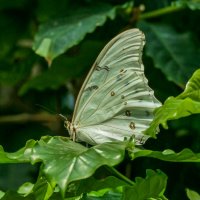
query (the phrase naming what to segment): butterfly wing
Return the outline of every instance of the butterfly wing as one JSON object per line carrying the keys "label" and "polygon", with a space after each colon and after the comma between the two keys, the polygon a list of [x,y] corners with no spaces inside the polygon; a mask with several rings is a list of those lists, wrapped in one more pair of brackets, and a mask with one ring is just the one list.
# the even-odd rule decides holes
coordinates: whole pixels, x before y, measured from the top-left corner
{"label": "butterfly wing", "polygon": [[86,79],[82,87],[78,96],[72,121],[73,130],[75,130],[77,139],[91,144],[95,144],[117,140],[124,140],[124,137],[129,138],[134,135],[136,139],[136,143],[139,144],[145,141],[149,137],[143,134],[143,131],[147,129],[153,118],[153,111],[156,107],[160,106],[160,102],[153,96],[153,90],[149,87],[144,74],[144,67],[141,60],[144,43],[144,35],[139,29],[131,29],[118,35],[114,38],[106,45],[97,58]]}

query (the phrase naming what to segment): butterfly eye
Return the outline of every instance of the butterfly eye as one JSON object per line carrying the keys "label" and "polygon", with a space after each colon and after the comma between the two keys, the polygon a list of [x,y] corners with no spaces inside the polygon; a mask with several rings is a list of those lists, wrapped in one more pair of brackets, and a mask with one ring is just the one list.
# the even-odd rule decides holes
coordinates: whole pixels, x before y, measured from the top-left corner
{"label": "butterfly eye", "polygon": [[131,112],[128,110],[126,110],[125,113],[126,116],[131,116]]}
{"label": "butterfly eye", "polygon": [[121,99],[124,99],[126,97],[123,95],[122,94]]}
{"label": "butterfly eye", "polygon": [[135,129],[135,123],[133,122],[131,122],[129,126],[131,129]]}
{"label": "butterfly eye", "polygon": [[120,72],[123,72],[124,70],[125,69],[121,69]]}
{"label": "butterfly eye", "polygon": [[111,93],[111,96],[114,96],[115,94],[115,92],[113,90]]}

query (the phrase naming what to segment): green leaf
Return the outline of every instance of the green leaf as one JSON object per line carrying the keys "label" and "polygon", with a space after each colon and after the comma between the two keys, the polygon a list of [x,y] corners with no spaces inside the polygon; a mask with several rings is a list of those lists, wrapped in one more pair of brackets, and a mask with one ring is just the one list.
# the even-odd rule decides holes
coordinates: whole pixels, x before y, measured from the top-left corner
{"label": "green leaf", "polygon": [[104,190],[104,193],[106,193],[106,192],[116,188],[120,186],[124,186],[128,184],[127,183],[113,176],[110,176],[100,180],[95,178],[92,175],[92,177],[78,181],[78,182],[73,183],[74,191],[74,195],[80,195],[84,193],[88,193],[92,191],[95,191]]}
{"label": "green leaf", "polygon": [[18,17],[14,17],[11,15],[1,12],[0,15],[0,31],[1,29],[3,34],[0,34],[0,40],[1,48],[0,55],[0,59],[4,58],[13,47],[15,44],[15,43],[22,32],[23,28],[23,23],[24,21]]}
{"label": "green leaf", "polygon": [[137,177],[135,181],[135,185],[133,186],[127,186],[124,188],[123,199],[130,200],[134,199],[135,200],[154,199],[161,199],[165,200],[168,199],[164,196],[164,192],[166,188],[167,182],[167,177],[164,173],[159,170],[156,171],[156,172],[152,170],[147,170],[146,173],[147,174],[145,179],[141,178],[142,177]]}
{"label": "green leaf", "polygon": [[173,120],[188,116],[193,114],[197,114],[200,113],[200,69],[196,71],[188,82],[186,86],[186,88],[183,93],[176,97],[170,97],[164,102],[163,106],[157,109],[155,113],[155,117],[150,126],[146,131],[146,134],[150,135],[154,138],[156,134],[156,130],[160,123],[161,124],[162,124],[164,128],[167,128],[167,121],[169,120]]}
{"label": "green leaf", "polygon": [[191,9],[192,10],[199,10],[200,8],[200,1],[198,0],[180,0],[172,2],[172,5],[175,5],[181,7],[187,7]]}
{"label": "green leaf", "polygon": [[158,23],[156,24],[144,22],[139,22],[139,26],[144,32],[146,36],[147,43],[146,47],[146,51],[147,55],[151,57],[153,60],[156,68],[158,68],[166,75],[167,79],[179,85],[184,85],[200,63],[200,56],[199,58],[200,51],[194,39],[194,36],[190,33],[178,33],[170,26],[166,24],[162,24]]}
{"label": "green leaf", "polygon": [[116,14],[116,7],[112,7],[106,4],[100,4],[90,8],[73,11],[73,15],[60,19],[55,20],[41,25],[38,32],[35,37],[35,41],[33,45],[33,48],[36,53],[46,58],[46,60],[51,64],[52,60],[64,52],[71,47],[78,44],[85,36],[88,33],[92,33],[97,26],[102,26],[106,22],[107,18],[113,19]]}
{"label": "green leaf", "polygon": [[20,194],[24,196],[26,196],[30,194],[31,193],[34,186],[35,185],[29,182],[27,182],[25,183],[19,187],[18,192]]}
{"label": "green leaf", "polygon": [[36,57],[32,51],[25,49],[17,49],[11,59],[10,56],[8,60],[1,61],[0,66],[0,84],[9,85],[16,85],[25,80],[29,75],[34,62]]}
{"label": "green leaf", "polygon": [[188,97],[192,99],[192,100],[199,101],[200,101],[200,69],[196,70],[188,82],[187,81],[186,87],[183,93],[182,93],[176,98],[180,99],[183,99]]}
{"label": "green leaf", "polygon": [[66,138],[58,137],[44,137],[32,148],[26,150],[26,156],[30,158],[32,163],[40,162],[42,161],[44,163],[43,170],[50,181],[56,182],[59,186],[63,194],[66,190],[67,186],[70,182],[87,178],[93,174],[97,168],[103,165],[113,166],[117,164],[122,161],[127,143],[123,142],[110,143],[106,143],[89,148],[89,149],[85,147]]}
{"label": "green leaf", "polygon": [[[105,193],[103,192],[105,191],[99,191],[99,192],[88,194],[87,195],[87,196],[81,199],[86,200],[121,200],[122,198],[122,194],[121,192],[113,191],[109,191]],[[104,194],[101,194],[102,193]]]}
{"label": "green leaf", "polygon": [[[103,46],[102,42],[96,41],[86,41],[79,47],[81,48],[76,49],[75,55],[61,56],[54,61],[50,69],[44,72],[40,75],[31,79],[24,84],[20,89],[19,93],[20,95],[24,95],[28,90],[33,89],[39,90],[41,91],[47,89],[47,88],[56,89],[70,79],[80,77],[93,63],[99,52]],[[80,61],[84,61],[83,60],[85,61],[80,63]]]}
{"label": "green leaf", "polygon": [[9,191],[5,193],[5,195],[0,199],[3,200],[36,200],[34,196],[33,195],[29,195],[25,197],[21,195],[16,192],[12,191]]}
{"label": "green leaf", "polygon": [[196,192],[187,188],[186,191],[187,197],[191,200],[199,200],[200,199],[200,195]]}
{"label": "green leaf", "polygon": [[30,158],[27,158],[24,154],[24,153],[27,149],[31,148],[35,145],[35,141],[33,140],[29,140],[28,142],[27,140],[26,146],[16,152],[12,153],[9,153],[5,152],[2,146],[0,146],[0,164],[3,163],[21,163],[30,162]]}
{"label": "green leaf", "polygon": [[0,198],[1,198],[6,194],[4,192],[0,190]]}
{"label": "green leaf", "polygon": [[159,151],[148,150],[144,150],[137,148],[135,148],[133,152],[130,152],[130,156],[134,159],[138,157],[150,157],[159,159],[164,161],[177,162],[200,162],[200,153],[195,153],[193,152],[189,149],[183,149],[181,152],[177,153],[172,150],[168,149],[165,150],[161,152]]}
{"label": "green leaf", "polygon": [[33,190],[32,190],[35,196],[37,197],[36,200],[40,200],[40,199],[44,200],[48,200],[52,195],[54,191],[55,185],[55,183],[52,183],[48,182],[48,181],[44,176],[40,176],[37,181],[33,188]]}

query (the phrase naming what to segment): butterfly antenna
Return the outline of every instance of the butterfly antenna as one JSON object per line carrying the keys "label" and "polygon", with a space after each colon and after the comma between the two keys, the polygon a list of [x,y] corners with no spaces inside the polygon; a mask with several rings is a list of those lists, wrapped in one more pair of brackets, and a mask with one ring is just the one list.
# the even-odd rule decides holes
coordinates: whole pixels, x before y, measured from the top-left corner
{"label": "butterfly antenna", "polygon": [[65,121],[67,121],[67,117],[63,116],[65,115],[59,114],[57,115],[60,117]]}
{"label": "butterfly antenna", "polygon": [[44,106],[39,104],[34,104],[37,106],[43,109],[44,110],[45,110],[50,113],[53,114],[57,114],[57,113],[51,110]]}

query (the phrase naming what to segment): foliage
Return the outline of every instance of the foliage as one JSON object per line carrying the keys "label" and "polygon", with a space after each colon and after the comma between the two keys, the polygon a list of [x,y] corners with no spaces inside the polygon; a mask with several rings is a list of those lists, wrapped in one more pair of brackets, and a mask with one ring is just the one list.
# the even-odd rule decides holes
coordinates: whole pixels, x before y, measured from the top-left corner
{"label": "foliage", "polygon": [[[136,200],[149,199],[199,199],[200,190],[198,186],[200,167],[200,127],[199,123],[200,103],[200,56],[199,40],[200,30],[198,25],[200,4],[200,0],[154,0],[150,1],[140,0],[130,1],[126,0],[108,1],[85,0],[81,1],[61,0],[55,1],[51,0],[29,1],[22,0],[10,1],[2,0],[0,10],[0,42],[1,46],[0,59],[0,124],[1,128],[0,141],[0,199],[31,200],[90,199],[132,199]],[[158,99],[163,102],[163,106],[155,110],[155,118],[145,133],[151,137],[143,147],[135,146],[134,139],[130,141],[106,143],[90,147],[70,140],[61,120],[54,114],[44,111],[44,107],[56,113],[62,113],[68,117],[72,115],[74,102],[84,78],[101,49],[110,39],[123,30],[134,27],[138,27],[145,33],[146,43],[143,58],[145,73]],[[161,131],[156,135],[158,125]]]}

